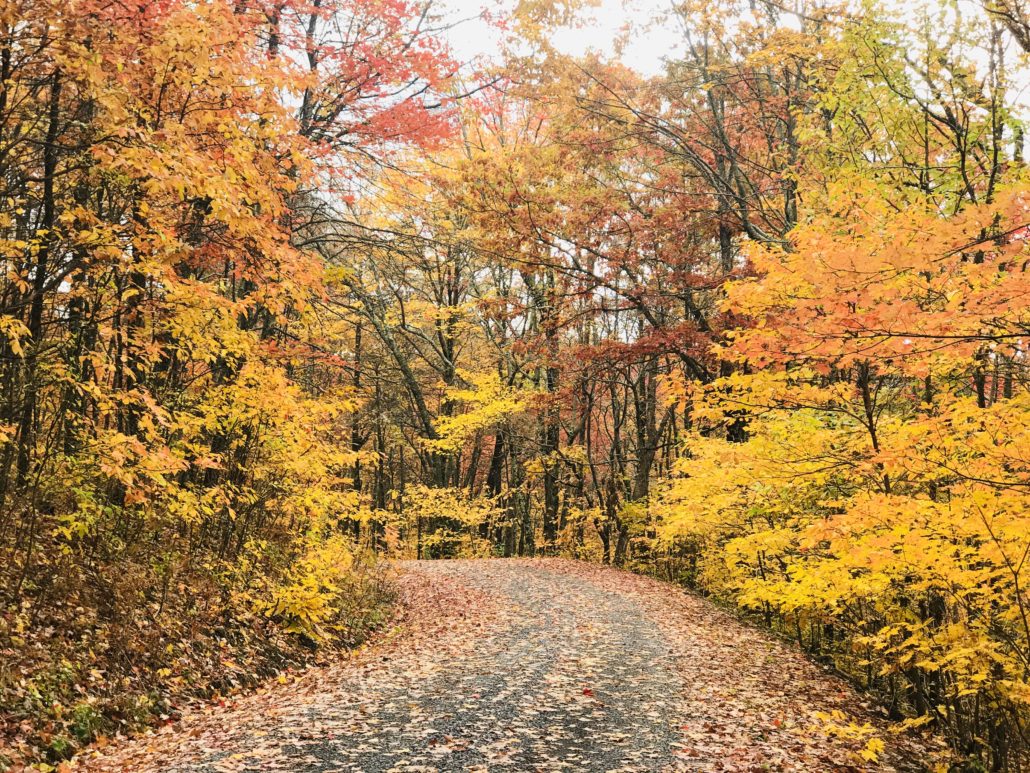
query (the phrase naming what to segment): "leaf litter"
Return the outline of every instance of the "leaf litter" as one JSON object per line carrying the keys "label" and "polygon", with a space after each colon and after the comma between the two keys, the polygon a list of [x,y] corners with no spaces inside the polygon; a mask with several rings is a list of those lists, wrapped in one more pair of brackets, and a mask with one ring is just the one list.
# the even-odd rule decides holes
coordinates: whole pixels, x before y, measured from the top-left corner
{"label": "leaf litter", "polygon": [[847,685],[789,647],[692,594],[668,584],[615,569],[563,559],[399,562],[400,611],[394,625],[371,643],[338,662],[285,677],[250,695],[186,712],[180,720],[135,739],[119,739],[76,758],[75,770],[161,772],[308,771],[739,771],[921,770],[941,747],[920,737],[892,735],[888,722]]}

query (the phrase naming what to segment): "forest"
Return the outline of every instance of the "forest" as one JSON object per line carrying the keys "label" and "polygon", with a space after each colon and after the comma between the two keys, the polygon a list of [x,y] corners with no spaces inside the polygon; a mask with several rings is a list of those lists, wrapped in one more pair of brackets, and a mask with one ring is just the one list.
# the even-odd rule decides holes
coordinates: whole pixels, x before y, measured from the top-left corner
{"label": "forest", "polygon": [[1030,10],[1021,0],[894,2],[887,0],[676,0],[663,12],[682,42],[657,75],[636,73],[613,51],[571,56],[553,42],[553,30],[575,25],[589,2],[525,0],[485,15],[504,41],[495,56],[467,61],[451,47],[455,16],[427,0],[3,0],[0,24],[0,765],[52,768],[99,737],[166,718],[179,696],[210,696],[249,685],[314,652],[360,643],[389,613],[391,560],[563,555],[674,580],[733,607],[847,677],[882,703],[901,732],[939,733],[966,770],[1024,770],[1030,762],[1030,177],[1024,161]]}

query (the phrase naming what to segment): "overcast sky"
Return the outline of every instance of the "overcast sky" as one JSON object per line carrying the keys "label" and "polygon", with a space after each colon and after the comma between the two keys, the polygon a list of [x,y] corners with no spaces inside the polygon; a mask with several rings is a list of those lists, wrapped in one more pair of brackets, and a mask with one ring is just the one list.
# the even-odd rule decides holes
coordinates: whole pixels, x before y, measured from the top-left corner
{"label": "overcast sky", "polygon": [[[645,74],[655,74],[661,70],[662,57],[675,49],[678,37],[674,29],[648,23],[661,11],[668,7],[670,0],[600,0],[599,7],[585,12],[587,23],[582,28],[561,30],[554,37],[555,42],[568,53],[581,54],[592,48],[606,53],[611,51],[615,40],[629,22],[634,31],[622,58],[623,62]],[[489,54],[497,50],[498,33],[478,19],[461,24],[450,32],[450,39],[459,57],[468,58],[482,54]],[[442,0],[450,15],[460,18],[477,16],[483,8],[510,7],[515,0]]]}
{"label": "overcast sky", "polygon": [[[661,73],[663,57],[675,53],[682,42],[682,36],[675,23],[657,24],[652,21],[669,8],[673,0],[598,0],[598,7],[584,12],[588,21],[583,28],[558,31],[554,38],[561,48],[570,54],[581,54],[592,48],[610,54],[616,37],[629,23],[632,33],[621,61],[646,75]],[[496,30],[479,20],[474,19],[451,30],[449,36],[455,51],[463,60],[497,51],[499,35]],[[1030,67],[1018,65],[1020,54],[1013,44],[1008,54],[1011,97],[1024,115],[1030,115]],[[483,9],[511,8],[518,0],[437,0],[451,18],[477,17]],[[888,0],[889,5],[896,9],[900,18],[911,18],[917,3],[927,2],[932,8],[938,0]],[[965,19],[982,13],[982,9],[972,0],[958,0]],[[978,51],[972,57],[986,67],[986,54]]]}

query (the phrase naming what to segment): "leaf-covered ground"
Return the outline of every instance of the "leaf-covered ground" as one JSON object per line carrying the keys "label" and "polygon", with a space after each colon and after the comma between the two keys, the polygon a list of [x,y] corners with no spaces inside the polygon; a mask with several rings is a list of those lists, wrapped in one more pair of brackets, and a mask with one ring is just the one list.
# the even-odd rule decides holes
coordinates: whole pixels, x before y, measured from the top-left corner
{"label": "leaf-covered ground", "polygon": [[[788,646],[767,637],[698,598],[669,585],[621,571],[565,560],[404,562],[400,579],[404,612],[396,628],[340,664],[311,670],[226,705],[209,707],[137,740],[107,745],[77,759],[77,768],[98,771],[429,771],[433,770],[604,771],[701,770],[919,770],[929,757],[927,748],[893,735],[844,683],[828,675]],[[875,763],[861,757],[881,742],[886,746]]]}

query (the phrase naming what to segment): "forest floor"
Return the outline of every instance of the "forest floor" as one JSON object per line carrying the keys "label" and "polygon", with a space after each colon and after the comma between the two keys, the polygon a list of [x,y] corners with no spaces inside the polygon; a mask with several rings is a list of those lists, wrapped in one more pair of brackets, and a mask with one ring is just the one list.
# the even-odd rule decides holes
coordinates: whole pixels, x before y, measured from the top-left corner
{"label": "forest floor", "polygon": [[[92,749],[74,762],[75,771],[369,771],[497,770],[527,771],[792,770],[922,770],[934,752],[915,739],[891,734],[886,722],[847,685],[807,660],[802,654],[701,599],[674,586],[618,570],[566,559],[401,562],[401,611],[397,625],[341,663],[311,669],[223,705],[207,706],[145,736]],[[861,757],[881,742],[885,747],[876,762]]]}

